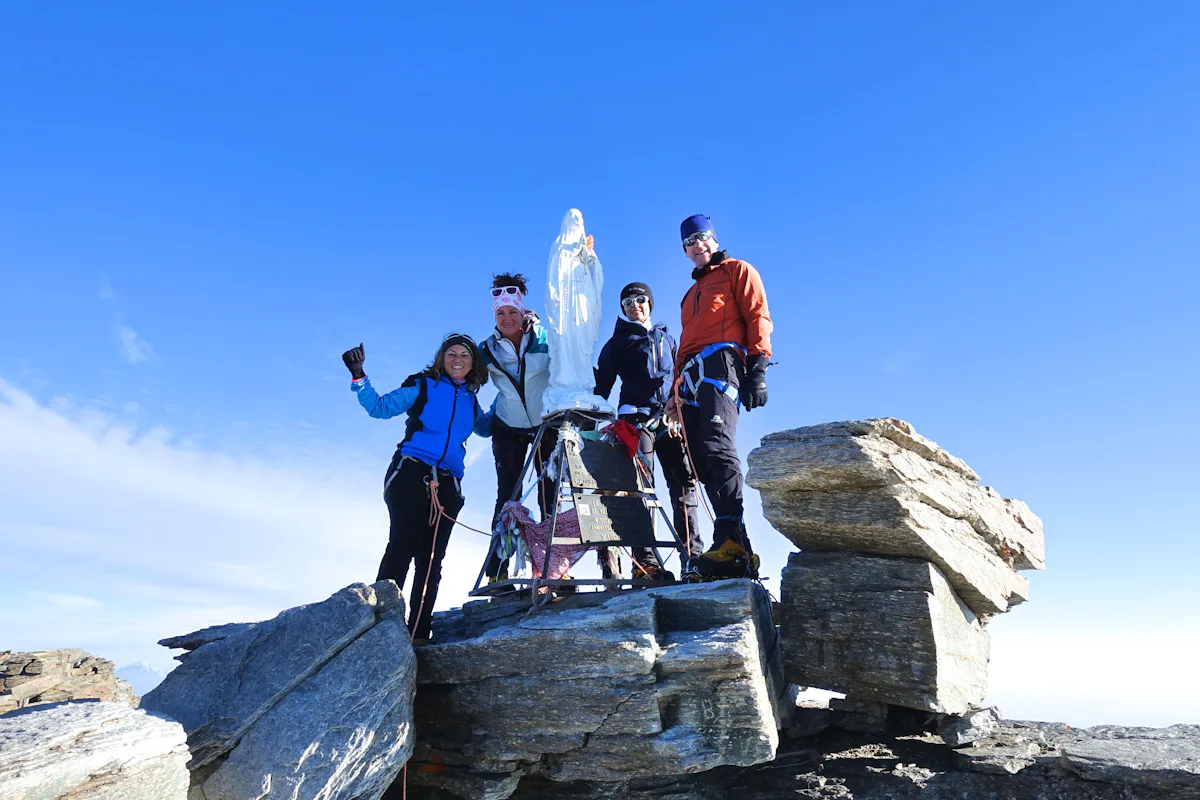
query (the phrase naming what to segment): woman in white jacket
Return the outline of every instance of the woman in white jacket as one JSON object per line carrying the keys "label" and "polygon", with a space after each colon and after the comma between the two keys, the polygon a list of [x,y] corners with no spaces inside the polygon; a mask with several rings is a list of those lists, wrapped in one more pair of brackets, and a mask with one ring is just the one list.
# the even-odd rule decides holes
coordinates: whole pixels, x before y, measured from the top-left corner
{"label": "woman in white jacket", "polygon": [[[550,378],[550,357],[547,332],[535,313],[524,308],[527,291],[526,278],[520,274],[502,273],[494,277],[491,293],[495,327],[494,333],[480,344],[481,357],[498,392],[492,407],[492,444],[497,476],[497,497],[492,523],[494,529],[504,503],[514,498],[521,472],[542,420],[542,396]],[[556,431],[546,431],[535,458],[536,468],[540,471],[558,441]],[[538,488],[538,500],[543,519],[548,517],[553,501],[553,481],[543,479]],[[490,581],[507,577],[507,563],[492,553],[484,570]]]}

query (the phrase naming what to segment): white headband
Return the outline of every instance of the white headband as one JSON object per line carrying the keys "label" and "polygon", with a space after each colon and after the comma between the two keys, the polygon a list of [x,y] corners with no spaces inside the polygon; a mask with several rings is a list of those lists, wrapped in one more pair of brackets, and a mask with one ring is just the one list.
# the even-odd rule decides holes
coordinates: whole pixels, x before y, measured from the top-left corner
{"label": "white headband", "polygon": [[499,311],[502,307],[509,306],[516,308],[520,312],[524,313],[523,298],[521,294],[518,290],[513,292],[503,292],[498,296],[494,296],[492,301],[493,307],[493,313]]}

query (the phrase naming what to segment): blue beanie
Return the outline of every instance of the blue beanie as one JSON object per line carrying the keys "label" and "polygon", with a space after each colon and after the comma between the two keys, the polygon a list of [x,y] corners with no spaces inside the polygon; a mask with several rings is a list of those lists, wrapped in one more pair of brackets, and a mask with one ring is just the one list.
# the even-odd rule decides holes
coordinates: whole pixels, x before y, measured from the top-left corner
{"label": "blue beanie", "polygon": [[680,227],[681,235],[681,240],[697,232],[706,231],[715,232],[711,222],[710,218],[702,214],[697,214],[689,217],[682,222]]}

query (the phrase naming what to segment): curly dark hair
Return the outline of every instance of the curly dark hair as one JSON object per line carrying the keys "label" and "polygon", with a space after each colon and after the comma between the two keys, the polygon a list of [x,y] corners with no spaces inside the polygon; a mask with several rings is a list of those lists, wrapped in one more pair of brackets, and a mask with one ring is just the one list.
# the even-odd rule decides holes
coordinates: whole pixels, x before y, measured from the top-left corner
{"label": "curly dark hair", "polygon": [[527,283],[527,278],[521,273],[505,273],[494,274],[492,288],[498,288],[508,286],[513,286],[517,287],[522,295],[528,294]]}

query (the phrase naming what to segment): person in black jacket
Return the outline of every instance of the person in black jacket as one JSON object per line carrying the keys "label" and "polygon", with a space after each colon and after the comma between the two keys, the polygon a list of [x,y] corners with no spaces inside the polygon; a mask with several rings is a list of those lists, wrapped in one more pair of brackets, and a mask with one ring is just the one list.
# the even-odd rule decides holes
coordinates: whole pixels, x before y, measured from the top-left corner
{"label": "person in black jacket", "polygon": [[[697,501],[694,484],[683,442],[677,432],[668,428],[664,413],[672,382],[676,345],[664,324],[652,324],[653,294],[646,284],[635,281],[621,290],[621,308],[613,335],[601,350],[596,371],[595,394],[608,398],[617,378],[621,379],[618,412],[619,417],[636,425],[641,433],[641,449],[644,454],[657,453],[667,482],[676,530],[687,546],[689,559],[703,552],[697,524]],[[634,577],[662,578],[667,576],[651,550],[640,550],[633,555],[644,569],[635,568]]]}

